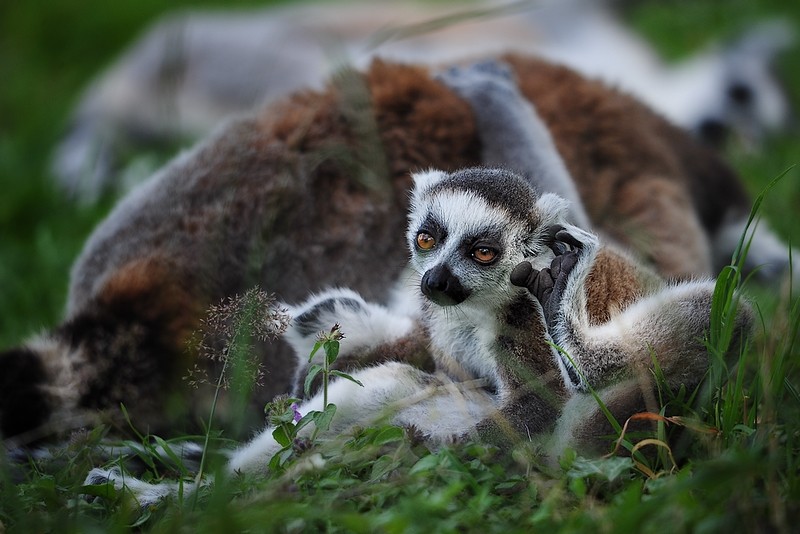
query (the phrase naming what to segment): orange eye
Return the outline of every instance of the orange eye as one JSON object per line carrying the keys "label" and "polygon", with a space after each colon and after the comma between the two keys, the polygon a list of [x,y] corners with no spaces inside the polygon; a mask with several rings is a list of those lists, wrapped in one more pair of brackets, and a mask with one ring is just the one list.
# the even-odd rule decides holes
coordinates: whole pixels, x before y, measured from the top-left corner
{"label": "orange eye", "polygon": [[478,262],[484,264],[488,264],[495,260],[497,256],[497,251],[491,248],[485,247],[478,247],[472,250],[472,257]]}
{"label": "orange eye", "polygon": [[416,238],[416,243],[419,248],[423,250],[431,250],[436,244],[436,239],[429,234],[425,232],[419,232]]}

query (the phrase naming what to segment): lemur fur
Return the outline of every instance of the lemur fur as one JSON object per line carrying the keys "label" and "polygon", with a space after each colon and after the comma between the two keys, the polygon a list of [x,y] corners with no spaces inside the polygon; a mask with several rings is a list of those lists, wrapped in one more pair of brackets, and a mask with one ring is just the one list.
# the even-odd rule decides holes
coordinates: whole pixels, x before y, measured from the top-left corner
{"label": "lemur fur", "polygon": [[[349,370],[363,385],[335,378],[328,388],[328,399],[338,407],[329,429],[320,436],[324,441],[378,421],[415,428],[433,446],[474,436],[512,444],[522,435],[542,439],[556,429],[547,452],[555,458],[566,445],[598,446],[597,405],[582,403],[583,412],[563,411],[565,404],[579,405],[587,385],[616,397],[607,399],[615,417],[623,419],[645,408],[639,401],[641,389],[628,380],[650,372],[655,354],[671,386],[696,387],[709,364],[702,340],[708,325],[713,281],[668,285],[620,253],[602,246],[594,235],[566,222],[567,202],[550,193],[540,196],[518,175],[499,169],[473,168],[455,172],[429,171],[415,174],[407,234],[420,308],[412,318],[369,304],[352,291],[337,289],[316,296],[294,310],[295,317],[288,335],[301,363],[306,359],[310,342],[335,319],[353,338],[342,341],[342,351],[381,350],[384,343],[401,343],[404,337],[429,337],[429,351],[437,366],[434,374],[398,361]],[[226,473],[265,474],[271,457],[282,448],[268,427],[231,455]],[[143,506],[177,492],[176,484],[150,486],[136,480],[130,487]],[[86,483],[109,482],[120,488],[127,483],[117,471],[94,469]],[[736,337],[746,334],[752,318],[746,306],[737,315]],[[323,393],[318,393],[298,407],[301,413],[323,409]],[[572,350],[572,363],[561,357],[550,341]],[[306,425],[299,434],[308,437],[314,429]],[[546,284],[555,289],[547,293],[536,290]],[[408,329],[417,320],[421,327]],[[383,331],[384,339],[373,338]]]}
{"label": "lemur fur", "polygon": [[[185,152],[120,202],[92,234],[73,267],[64,322],[16,349],[0,352],[0,433],[21,445],[86,423],[99,414],[107,414],[125,431],[118,405],[124,403],[136,424],[155,433],[174,434],[199,428],[198,417],[206,415],[211,391],[189,389],[181,379],[195,365],[209,365],[189,343],[211,305],[257,284],[286,302],[295,302],[335,284],[353,289],[370,301],[387,303],[407,260],[402,246],[411,170],[438,168],[446,172],[479,164],[490,157],[536,181],[535,164],[502,159],[526,154],[523,150],[506,150],[507,156],[490,155],[482,148],[493,146],[484,132],[531,132],[532,126],[509,123],[507,118],[540,118],[574,183],[595,232],[613,239],[666,278],[689,279],[712,274],[710,242],[732,221],[749,212],[749,202],[736,176],[717,156],[631,98],[560,67],[535,58],[510,55],[504,57],[524,99],[536,106],[498,115],[504,121],[488,122],[465,89],[454,90],[427,68],[376,61],[368,71],[337,78],[322,92],[299,92],[262,111],[230,121],[203,142]],[[268,378],[254,395],[252,415],[275,395],[290,390],[298,373],[290,347],[283,341],[256,347]],[[509,89],[486,84],[485,93],[506,102]],[[564,173],[548,166],[553,189]],[[523,136],[518,143],[546,147]],[[568,185],[561,185],[557,192],[570,197]]]}

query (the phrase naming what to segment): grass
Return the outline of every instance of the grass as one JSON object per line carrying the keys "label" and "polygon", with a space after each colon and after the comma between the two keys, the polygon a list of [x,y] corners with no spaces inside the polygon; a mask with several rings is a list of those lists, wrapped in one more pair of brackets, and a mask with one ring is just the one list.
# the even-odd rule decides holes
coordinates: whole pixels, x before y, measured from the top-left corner
{"label": "grass", "polygon": [[[556,467],[543,465],[533,451],[504,452],[476,443],[430,452],[403,430],[385,427],[364,430],[346,441],[322,445],[328,458],[325,469],[313,472],[290,470],[266,480],[235,480],[202,490],[197,507],[189,500],[142,512],[122,493],[94,503],[78,497],[86,471],[102,462],[88,445],[102,438],[102,429],[76,438],[71,447],[49,465],[15,473],[0,469],[0,531],[117,532],[135,526],[154,531],[322,530],[367,532],[532,531],[541,530],[617,532],[686,531],[790,531],[800,518],[800,386],[798,376],[800,313],[797,301],[752,288],[761,319],[758,334],[731,368],[719,367],[708,396],[697,405],[696,417],[717,430],[713,433],[693,431],[685,460],[677,468],[655,459],[649,476],[625,458],[588,459],[567,454]],[[109,61],[158,13],[186,2],[151,0],[124,3],[32,0],[0,3],[0,152],[0,346],[11,346],[36,330],[58,323],[64,304],[69,268],[87,234],[114,202],[108,197],[95,206],[78,206],[59,196],[47,172],[47,160],[82,86]],[[766,14],[785,13],[800,24],[800,4],[779,0],[677,1],[646,0],[635,6],[630,18],[668,57],[679,57],[714,37],[724,37]],[[800,162],[800,146],[794,133],[769,140],[762,154],[731,149],[728,155],[754,195],[789,167]],[[795,166],[764,199],[761,211],[775,228],[794,243],[800,240],[800,223],[795,213],[800,203],[800,170]],[[784,56],[778,66],[796,106],[800,108],[800,46]],[[147,476],[171,473],[170,461],[161,464],[153,448],[143,454],[152,465]],[[192,2],[210,6],[219,2]]]}

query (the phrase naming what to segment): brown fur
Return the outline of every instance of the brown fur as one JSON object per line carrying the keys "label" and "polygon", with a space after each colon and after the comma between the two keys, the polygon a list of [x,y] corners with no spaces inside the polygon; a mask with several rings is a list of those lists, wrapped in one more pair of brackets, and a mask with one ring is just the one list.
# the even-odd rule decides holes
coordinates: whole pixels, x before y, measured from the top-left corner
{"label": "brown fur", "polygon": [[727,213],[747,213],[750,203],[745,191],[730,169],[708,149],[688,139],[686,135],[628,96],[609,90],[599,82],[587,81],[569,69],[548,65],[543,61],[512,55],[504,58],[514,69],[522,93],[536,105],[536,109],[551,131],[558,150],[575,180],[589,216],[598,229],[629,247],[666,277],[686,279],[712,273],[707,238],[716,231]]}
{"label": "brown fur", "polygon": [[[197,319],[205,310],[198,307],[185,281],[171,278],[169,261],[162,258],[151,257],[130,262],[107,279],[100,292],[98,305],[104,309],[109,309],[124,303],[131,307],[130,311],[141,317],[142,321],[159,325],[164,345],[171,345],[173,350],[182,350],[197,324]],[[154,286],[153,281],[161,282],[160,286]]]}
{"label": "brown fur", "polygon": [[[176,158],[159,175],[123,200],[91,237],[73,268],[66,322],[52,334],[56,341],[85,353],[80,359],[65,349],[62,359],[69,365],[98,365],[78,404],[94,408],[114,408],[121,399],[150,413],[153,422],[161,416],[160,403],[182,367],[185,334],[197,327],[203,309],[222,298],[258,284],[289,302],[298,301],[310,292],[335,284],[351,287],[369,299],[382,301],[407,260],[404,236],[410,171],[434,167],[447,170],[478,164],[480,146],[469,106],[422,68],[375,62],[364,76],[350,75],[336,80],[323,93],[300,92],[252,117],[231,121],[187,155]],[[632,99],[538,59],[508,55],[524,94],[532,100],[549,127],[597,228],[650,260],[662,275],[684,277],[709,274],[709,265],[699,252],[727,210],[746,202],[734,175],[720,161]],[[257,405],[290,388],[295,361],[282,343],[262,348],[267,380],[256,396]],[[710,173],[723,193],[713,196],[699,180]],[[673,192],[655,204],[650,194],[661,186]],[[642,240],[625,230],[631,226],[642,231]]]}
{"label": "brown fur", "polygon": [[606,322],[614,315],[624,310],[637,299],[648,293],[651,288],[662,283],[659,277],[645,268],[630,261],[625,255],[606,247],[601,249],[598,253],[593,267],[589,274],[585,283],[585,289],[587,304],[587,310],[591,324],[600,324]]}

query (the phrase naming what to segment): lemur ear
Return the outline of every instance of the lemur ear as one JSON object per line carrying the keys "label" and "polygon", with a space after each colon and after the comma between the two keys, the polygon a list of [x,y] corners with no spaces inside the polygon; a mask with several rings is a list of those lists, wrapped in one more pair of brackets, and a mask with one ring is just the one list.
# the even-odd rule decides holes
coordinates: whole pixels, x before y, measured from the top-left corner
{"label": "lemur ear", "polygon": [[[526,250],[524,254],[526,258],[537,257],[546,252],[549,247],[548,243],[552,241],[551,229],[555,226],[565,226],[570,202],[553,193],[545,193],[538,197],[530,212],[531,233],[525,239]],[[539,270],[547,265],[533,265]]]}
{"label": "lemur ear", "polygon": [[411,174],[414,181],[414,194],[417,195],[430,188],[434,185],[439,182],[448,175],[443,171],[435,169],[429,169],[429,170],[413,173]]}
{"label": "lemur ear", "polygon": [[539,197],[535,205],[535,212],[543,227],[548,227],[554,224],[565,223],[568,215],[570,202],[567,200],[553,193],[545,193]]}

